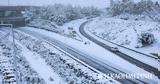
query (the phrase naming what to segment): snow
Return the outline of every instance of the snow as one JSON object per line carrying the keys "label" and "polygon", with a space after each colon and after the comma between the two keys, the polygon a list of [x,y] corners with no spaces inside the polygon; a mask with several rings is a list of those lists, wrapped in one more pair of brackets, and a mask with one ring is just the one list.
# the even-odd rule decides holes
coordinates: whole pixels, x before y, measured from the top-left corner
{"label": "snow", "polygon": [[[155,22],[145,21],[131,21],[133,20],[127,21],[119,19],[111,18],[103,18],[103,20],[100,16],[100,18],[97,18],[92,22],[88,25],[89,31],[93,32],[91,33],[97,33],[95,34],[107,40],[109,40],[120,45],[122,45],[129,48],[142,52],[148,54],[152,53],[156,53],[159,52],[160,48],[160,41],[159,37],[160,31],[160,26],[159,24]],[[156,39],[156,42],[153,42],[155,43],[149,46],[140,48],[135,48],[137,45],[137,35],[141,33],[142,32],[149,32],[153,34]],[[94,24],[96,23],[97,25]],[[103,34],[105,35],[102,35]]]}
{"label": "snow", "polygon": [[[20,29],[27,30],[28,30],[40,33],[44,35],[45,36],[48,36],[55,39],[60,41],[67,45],[68,45],[78,50],[83,53],[85,53],[90,56],[92,56],[92,57],[97,59],[105,63],[115,67],[116,68],[127,73],[150,73],[130,63],[110,52],[105,50],[105,49],[99,46],[83,37],[83,40],[85,41],[81,42],[77,41],[70,38],[65,37],[51,32],[40,29],[36,29],[31,27],[24,27]],[[78,25],[77,23],[75,29],[78,30],[78,28],[80,24],[79,21],[77,21]],[[83,43],[86,41],[90,42],[90,44],[86,45]],[[68,24],[69,26],[69,23]],[[47,32],[47,35],[46,34]]]}
{"label": "snow", "polygon": [[[38,83],[42,83],[45,84],[44,80],[41,78],[39,76],[36,71],[35,71],[31,68],[26,60],[21,54],[21,48],[20,46],[16,44],[15,52],[16,56],[14,60],[14,64],[15,62],[17,66],[16,66],[16,72],[15,72],[17,76],[21,76],[20,77],[21,82],[20,80],[21,84],[23,80],[23,84],[29,83],[33,83],[33,81]],[[13,59],[12,55],[13,56],[12,54],[8,54],[6,57],[5,54],[1,55],[3,56],[4,55],[5,57],[1,57],[0,61],[5,63],[1,63],[1,66],[5,67],[5,69],[8,69],[6,72],[8,72],[8,70],[9,70],[9,73],[11,73],[5,76],[3,76],[1,77],[13,76],[13,73],[10,71],[13,70],[15,71],[13,68],[15,68],[15,66],[11,66],[13,65]],[[3,52],[8,53],[10,53],[12,50],[12,42],[10,41],[12,38],[9,39],[8,37],[12,37],[8,35],[7,38],[4,39],[4,37],[1,43],[1,46],[3,49]],[[8,33],[8,30],[4,30],[4,32],[3,29],[8,29],[6,28],[2,28],[1,32],[2,30],[5,35],[5,33]],[[13,79],[11,80],[5,80],[7,81],[11,81],[9,82],[13,81]],[[9,62],[6,61],[10,60],[9,61]],[[4,78],[3,80],[5,81]],[[2,46],[3,44],[3,47]]]}
{"label": "snow", "polygon": [[67,33],[70,31],[66,29],[69,27],[72,27],[74,31],[75,30],[78,34],[79,38],[83,41],[83,39],[80,33],[79,32],[79,28],[80,24],[81,24],[88,19],[84,18],[82,19],[74,20],[69,22],[69,23],[64,24],[63,26],[58,26],[65,31]]}
{"label": "snow", "polygon": [[[0,44],[0,52],[1,50],[0,55],[0,75],[2,75],[2,80],[1,81],[9,82],[13,81],[15,81],[10,84],[14,84],[17,83],[16,75],[15,68],[14,63],[13,65],[14,61],[13,63],[12,51],[10,50],[11,42],[8,41],[3,39],[3,43],[1,39]],[[9,73],[5,75],[4,76],[5,73]],[[7,80],[7,77],[11,77],[9,78]]]}
{"label": "snow", "polygon": [[[100,16],[100,18],[93,19],[86,27],[85,30],[87,33],[100,41],[110,46],[118,47],[120,52],[122,52],[134,58],[139,60],[156,68],[159,68],[160,66],[157,59],[150,57],[134,52],[122,47],[120,47],[105,40],[109,40],[120,45],[119,42],[121,43],[123,39],[126,39],[133,43],[129,45],[124,43],[125,47],[130,47],[128,48],[134,49],[143,53],[150,54],[147,52],[159,52],[160,47],[159,44],[159,33],[160,35],[159,27],[158,23],[154,22],[152,22],[146,21],[148,22],[140,21],[136,21],[138,22],[132,21],[126,21],[118,19],[112,18],[103,18],[103,20]],[[136,29],[138,32],[143,31],[147,31],[152,32],[157,40],[156,41],[153,45],[146,47],[142,47],[144,48],[137,49],[134,47],[133,46],[136,39],[135,37],[134,39],[135,31],[134,33],[132,27],[136,28]],[[107,38],[105,38],[102,35],[102,33],[105,33]],[[143,26],[140,27],[136,25],[135,25],[135,23]],[[128,35],[127,38],[123,37],[123,35]],[[127,26],[130,24],[132,26]],[[109,36],[112,38],[108,38]],[[112,34],[111,36],[109,35]]]}
{"label": "snow", "polygon": [[[28,26],[35,27],[35,28],[44,29],[48,31],[51,31],[64,36],[75,39],[75,40],[82,41],[81,37],[76,33],[75,34],[71,32],[75,31],[74,30],[74,28],[75,24],[74,26],[75,22],[73,21],[69,22],[74,24],[70,25],[66,25],[65,23],[66,27],[62,26],[59,26],[54,23],[56,22],[51,22],[47,20],[40,19],[36,19],[34,20],[28,24]],[[80,18],[79,22],[81,20]],[[72,29],[69,29],[70,28]]]}
{"label": "snow", "polygon": [[[2,74],[0,74],[0,83],[2,83]],[[0,47],[0,57],[2,54],[2,49]],[[1,69],[1,68],[0,67],[0,69]]]}
{"label": "snow", "polygon": [[2,83],[2,80],[0,75],[0,83]]}
{"label": "snow", "polygon": [[[105,30],[106,32],[105,33],[107,32],[108,29],[110,28],[110,25],[113,26],[113,28],[115,28],[115,25],[117,28],[124,28],[119,26],[118,24],[117,26],[114,24],[114,25],[112,25],[110,24],[110,25],[107,25],[107,28],[106,28],[106,25],[104,25],[103,20],[101,20],[102,21],[102,23],[99,21],[99,23],[97,23],[97,20],[95,20],[95,21],[91,22],[86,27],[85,29],[86,29],[86,32],[100,41],[108,45],[116,47],[115,46],[119,48],[119,50],[124,53],[143,62],[146,63],[156,68],[160,67],[160,65],[158,65],[158,61],[155,58],[147,57],[148,56],[142,55],[143,54],[136,53],[125,48],[122,47],[119,47],[117,45],[110,43],[111,42],[105,41],[104,39],[102,39],[96,36],[92,32],[97,32],[97,33],[100,33],[103,32]],[[149,49],[145,49],[145,47],[140,50],[143,50],[144,52],[146,52],[146,50],[149,50],[149,52],[151,51],[150,49],[154,49],[152,51],[155,51],[156,50],[156,51],[159,51],[157,49],[159,49],[159,46],[154,46],[155,47],[149,48]],[[117,35],[114,34],[113,35],[117,36],[117,39],[116,40],[118,39],[119,42],[121,42],[121,40],[123,40],[123,37],[121,37],[123,33],[122,34],[121,33]],[[132,36],[132,32],[131,31],[127,31],[124,33],[126,35]],[[115,19],[109,19],[109,20],[107,19],[107,20],[105,20],[104,22],[106,21],[113,21],[114,23]],[[135,41],[135,39],[132,38],[132,37],[130,37],[130,42]],[[110,31],[115,31],[115,32],[120,31],[118,30],[116,31],[116,30],[110,30]],[[113,40],[113,42],[119,43],[118,42]],[[131,46],[133,46],[133,44],[130,44]],[[98,25],[95,25],[96,22]],[[131,28],[127,29],[130,30]],[[122,30],[124,30],[122,29]],[[115,37],[113,36],[113,37]],[[119,27],[118,27],[119,26]],[[128,45],[127,45],[128,46]],[[130,46],[129,46],[130,47]],[[157,48],[158,47],[158,48]],[[132,49],[132,48],[131,48]],[[144,50],[143,49],[144,49]]]}
{"label": "snow", "polygon": [[[105,52],[107,51],[105,50],[102,48],[101,48],[93,43],[95,45],[92,45],[92,43],[89,45],[85,45],[81,42],[78,42],[68,38],[66,38],[62,36],[58,35],[54,33],[43,30],[37,29],[26,27],[23,28],[29,30],[43,33],[45,35],[47,33],[48,33],[47,36],[60,40],[61,42],[65,42],[65,44],[69,45],[75,48],[76,46],[76,49],[83,51],[82,52],[90,54],[91,56],[98,55],[100,56],[95,56],[102,59],[101,57],[103,57],[103,59],[107,57],[105,57],[106,55],[106,53],[102,53],[101,52]],[[102,51],[100,52],[98,52],[96,51],[98,50]],[[108,54],[111,55],[111,58],[113,54]],[[93,54],[90,53],[91,51],[92,53]],[[115,57],[114,60],[116,60]],[[118,60],[121,61],[123,60]],[[112,58],[111,60],[113,60]]]}
{"label": "snow", "polygon": [[[67,56],[65,52],[65,55],[64,52],[60,49],[58,49],[56,46],[56,49],[52,47],[54,46],[50,44],[47,43],[49,42],[44,42],[39,44],[38,45],[36,40],[39,40],[34,37],[32,39],[32,37],[30,34],[29,36],[23,33],[24,34],[16,32],[16,34],[15,34],[17,39],[19,39],[20,43],[24,44],[28,49],[34,52],[38,53],[42,56],[41,57],[45,59],[45,61],[48,65],[52,66],[52,70],[53,68],[57,74],[58,73],[62,78],[65,78],[66,76],[66,81],[69,82],[73,81],[72,82],[80,83],[84,82],[82,83],[94,83],[92,82],[93,80],[100,80],[96,82],[113,83],[117,83],[117,82],[110,78],[107,77],[109,76],[104,76],[104,74],[100,73],[96,73],[92,71],[93,69],[94,71],[93,67],[92,70],[88,67],[85,66],[87,66],[86,64],[80,65],[82,64],[79,64],[83,62],[78,63],[74,60],[70,58],[68,58],[72,56]],[[56,53],[55,56],[48,54],[46,53]],[[39,51],[39,48],[37,52],[36,48],[37,49],[36,46],[38,47],[39,45],[40,49]],[[82,73],[81,75],[77,76],[79,74],[77,73]],[[41,55],[40,52],[42,51],[43,53]],[[75,68],[70,68],[68,67],[72,67],[71,66]],[[57,51],[57,49],[60,50],[61,51]],[[47,50],[48,52],[43,52]],[[85,80],[84,77],[87,77]],[[92,81],[91,80],[90,82],[90,77],[92,80]],[[67,65],[67,66],[65,65],[66,63]],[[63,59],[63,64],[62,62]],[[78,76],[83,76],[81,77]],[[43,46],[44,44],[44,48]],[[76,69],[76,73],[75,71]],[[83,74],[85,75],[82,75]]]}
{"label": "snow", "polygon": [[[25,47],[18,42],[15,42],[22,47],[22,54],[27,60],[30,64],[31,68],[32,66],[34,70],[37,71],[38,74],[44,79],[47,84],[62,84],[60,83],[65,84],[67,83],[64,82],[63,81],[58,75],[54,73],[50,66],[48,66],[42,58],[39,57],[41,56],[37,56],[39,55],[30,51]],[[50,81],[49,78],[53,78],[54,80],[55,81]]]}

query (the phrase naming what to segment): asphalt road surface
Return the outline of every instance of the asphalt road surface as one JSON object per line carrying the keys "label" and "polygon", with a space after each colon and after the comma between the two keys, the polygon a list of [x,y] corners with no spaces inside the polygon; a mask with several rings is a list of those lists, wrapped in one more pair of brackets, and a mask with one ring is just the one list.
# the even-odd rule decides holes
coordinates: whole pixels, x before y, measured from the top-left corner
{"label": "asphalt road surface", "polygon": [[84,27],[88,22],[89,21],[87,21],[83,23],[79,28],[80,33],[87,38],[92,41],[101,46],[107,50],[114,53],[115,54],[126,60],[131,63],[141,68],[142,68],[147,71],[154,74],[155,75],[159,77],[160,75],[160,71],[158,71],[158,69],[149,65],[142,62],[132,57],[125,54],[126,53],[118,52],[114,52],[111,50],[111,46],[107,45],[104,43],[99,41],[85,32]]}
{"label": "asphalt road surface", "polygon": [[[35,37],[42,40],[53,44],[54,45],[58,46],[60,48],[69,53],[80,60],[96,69],[106,74],[112,73],[116,73],[116,74],[120,73],[124,73],[125,75],[125,72],[119,70],[114,67],[111,66],[105,63],[100,60],[93,58],[93,57],[81,52],[81,51],[78,50],[72,47],[67,45],[64,43],[52,38],[45,35],[41,34],[37,32],[34,32],[29,30],[21,29],[17,29],[19,30]],[[123,84],[149,84],[146,81],[137,79],[132,79],[134,80],[128,79],[117,79],[117,81],[121,82]]]}

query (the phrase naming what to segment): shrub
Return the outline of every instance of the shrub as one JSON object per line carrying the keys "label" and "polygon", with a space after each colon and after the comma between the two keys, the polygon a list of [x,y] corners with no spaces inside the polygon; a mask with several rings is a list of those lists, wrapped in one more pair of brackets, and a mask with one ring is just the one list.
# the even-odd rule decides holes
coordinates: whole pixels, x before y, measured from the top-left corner
{"label": "shrub", "polygon": [[153,34],[146,32],[143,33],[142,32],[138,38],[138,43],[141,44],[141,48],[142,46],[146,46],[152,44],[153,44],[155,39]]}

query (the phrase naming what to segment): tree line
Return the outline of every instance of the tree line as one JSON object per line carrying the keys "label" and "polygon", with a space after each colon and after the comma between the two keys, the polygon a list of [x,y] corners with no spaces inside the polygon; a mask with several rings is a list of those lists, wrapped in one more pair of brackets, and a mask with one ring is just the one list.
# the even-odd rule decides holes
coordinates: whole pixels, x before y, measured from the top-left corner
{"label": "tree line", "polygon": [[47,20],[53,22],[55,22],[55,24],[60,25],[62,25],[67,22],[78,19],[86,17],[93,17],[98,16],[100,15],[100,11],[95,7],[81,7],[77,6],[75,7],[71,5],[66,5],[68,6],[60,4],[56,4],[51,6],[35,7],[32,7],[29,9],[23,12],[23,16],[27,19],[25,20],[32,21],[35,19],[40,19]]}
{"label": "tree line", "polygon": [[124,13],[136,14],[138,14],[136,15],[141,14],[147,11],[155,11],[155,10],[160,12],[160,6],[158,2],[156,2],[154,3],[153,1],[149,0],[141,0],[140,2],[136,3],[132,0],[128,0],[116,1],[111,0],[110,13],[114,16]]}

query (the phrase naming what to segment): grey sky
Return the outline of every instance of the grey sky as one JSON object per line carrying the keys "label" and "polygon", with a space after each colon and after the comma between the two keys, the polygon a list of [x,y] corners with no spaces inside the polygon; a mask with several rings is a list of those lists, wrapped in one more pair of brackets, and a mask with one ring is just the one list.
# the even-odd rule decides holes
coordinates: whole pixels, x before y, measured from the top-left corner
{"label": "grey sky", "polygon": [[[66,4],[78,5],[83,6],[95,6],[101,8],[103,8],[109,5],[109,1],[111,0],[9,0],[11,6],[12,5],[49,5],[57,3]],[[8,0],[0,0],[0,5],[7,5],[8,4]]]}

